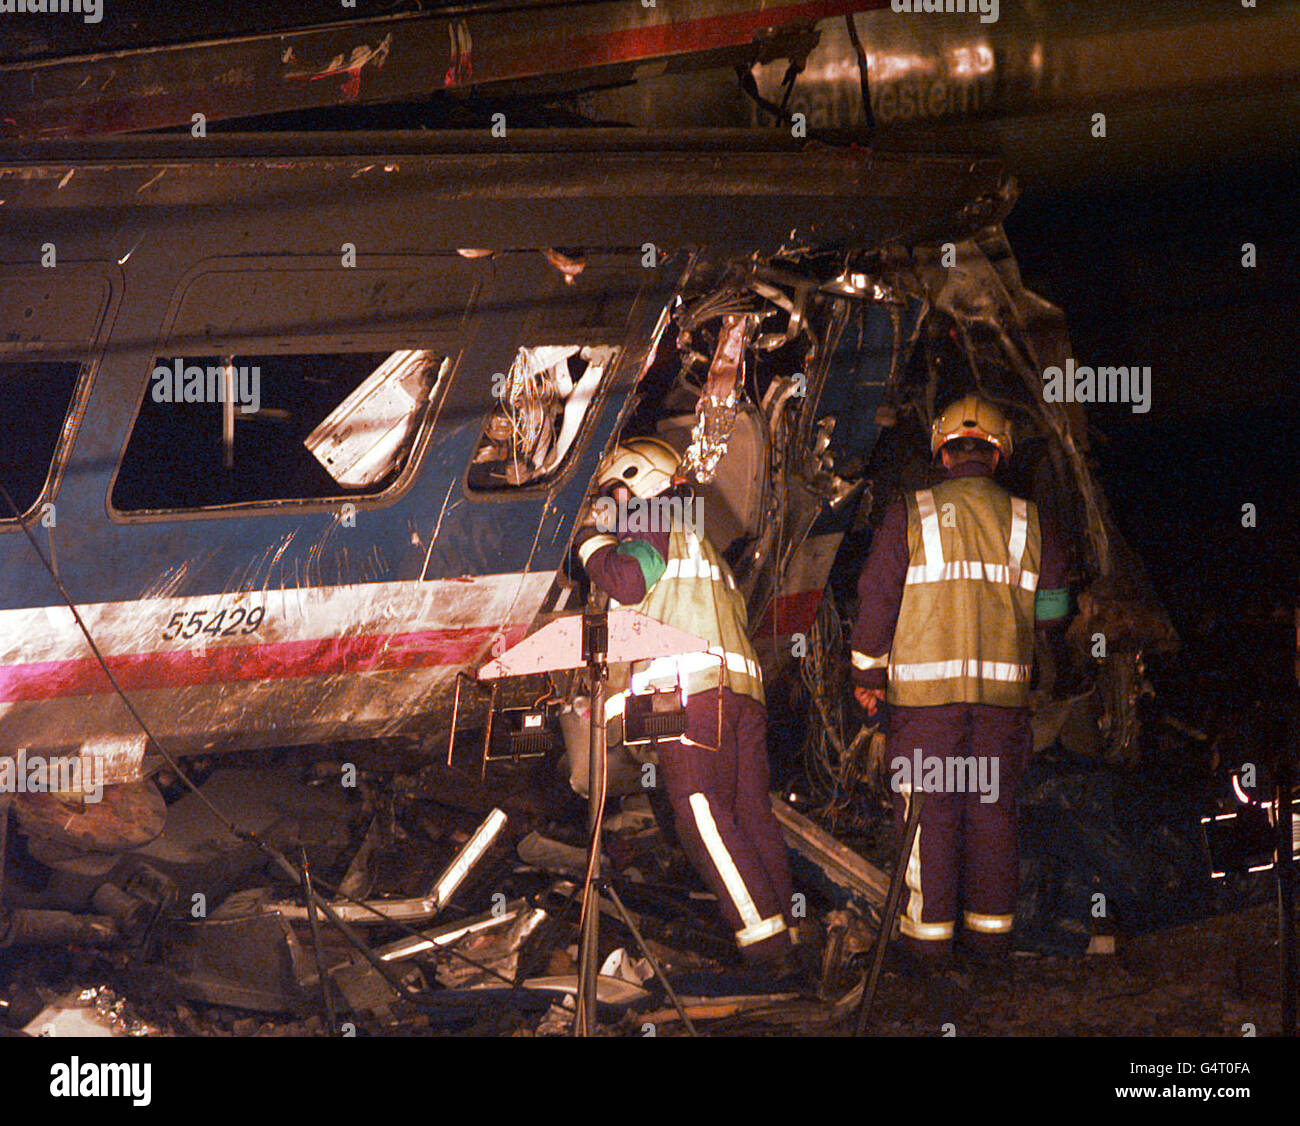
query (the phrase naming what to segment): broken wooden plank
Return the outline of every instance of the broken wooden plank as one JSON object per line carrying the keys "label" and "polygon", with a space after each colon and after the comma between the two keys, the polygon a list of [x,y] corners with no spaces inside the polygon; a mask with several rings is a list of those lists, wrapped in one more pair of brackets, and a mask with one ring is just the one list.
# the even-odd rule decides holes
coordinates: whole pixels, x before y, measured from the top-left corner
{"label": "broken wooden plank", "polygon": [[885,873],[843,844],[802,814],[795,810],[774,793],[771,797],[773,813],[781,827],[787,845],[821,869],[828,879],[837,886],[861,896],[877,907],[883,906],[887,894],[889,881]]}

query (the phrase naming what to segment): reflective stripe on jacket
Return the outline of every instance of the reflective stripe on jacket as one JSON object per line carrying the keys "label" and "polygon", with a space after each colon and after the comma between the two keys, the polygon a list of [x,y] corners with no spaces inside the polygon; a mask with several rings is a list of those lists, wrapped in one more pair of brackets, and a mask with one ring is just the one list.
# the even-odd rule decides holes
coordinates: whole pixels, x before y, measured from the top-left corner
{"label": "reflective stripe on jacket", "polygon": [[[685,698],[718,687],[719,683],[737,693],[765,703],[761,668],[746,632],[747,614],[744,599],[728,566],[708,541],[688,530],[674,529],[669,538],[669,554],[664,571],[642,600],[631,607],[642,614],[706,640],[709,650],[633,663],[630,673],[631,690],[638,693],[681,685]],[[622,713],[628,681],[612,672],[605,714],[611,720]]]}
{"label": "reflective stripe on jacket", "polygon": [[906,497],[909,564],[888,664],[888,702],[904,706],[927,706],[963,702],[1012,707],[1027,707],[1034,646],[1034,593],[1038,585],[1042,545],[1037,509],[1033,502],[1014,497],[986,476],[955,477]]}

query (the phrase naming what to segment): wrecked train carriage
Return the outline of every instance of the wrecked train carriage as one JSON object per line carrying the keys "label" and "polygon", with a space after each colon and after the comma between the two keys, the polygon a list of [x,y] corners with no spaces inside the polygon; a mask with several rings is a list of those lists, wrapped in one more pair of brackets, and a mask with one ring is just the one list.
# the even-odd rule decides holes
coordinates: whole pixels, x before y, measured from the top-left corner
{"label": "wrecked train carriage", "polygon": [[[710,533],[735,563],[769,683],[779,699],[795,678],[794,635],[811,630],[838,555],[841,573],[891,484],[906,479],[886,454],[926,421],[944,377],[936,340],[954,340],[972,378],[984,378],[1043,441],[1045,479],[1088,528],[1078,562],[1081,578],[1104,579],[1116,572],[1109,524],[1068,422],[1031,393],[1030,371],[1066,347],[1060,315],[1022,291],[997,226],[1010,198],[1000,168],[990,162],[801,149],[775,138],[728,135],[667,140],[587,135],[486,154],[444,139],[341,141],[337,155],[303,155],[292,138],[221,140],[198,159],[187,145],[161,139],[13,151],[2,164],[7,216],[3,342],[5,488],[22,516],[1,522],[0,750],[12,765],[22,756],[98,765],[114,796],[67,834],[48,798],[19,793],[11,805],[31,857],[56,869],[111,877],[119,856],[168,841],[168,812],[148,781],[162,751],[175,755],[399,737],[442,757],[458,679],[580,599],[563,565],[598,458],[621,433],[657,432],[693,451]],[[7,941],[114,942],[112,921],[45,918]],[[91,647],[87,635],[158,743],[152,748]],[[738,333],[739,364],[714,362],[726,332]],[[137,902],[101,888],[104,912]],[[1140,668],[1138,652],[1102,668]],[[945,243],[957,249],[958,268],[941,264]],[[1133,702],[1119,676],[1118,708]]]}
{"label": "wrecked train carriage", "polygon": [[[765,133],[655,134],[514,134],[509,149],[452,136],[222,137],[198,147],[175,137],[8,146],[0,154],[5,219],[0,337],[5,501],[0,527],[0,753],[95,765],[93,776],[113,785],[149,776],[159,756],[400,736],[427,739],[446,735],[455,679],[570,602],[558,574],[595,465],[635,406],[630,394],[653,358],[679,287],[689,299],[712,269],[776,271],[752,292],[788,317],[780,333],[802,342],[781,287],[811,254],[966,237],[997,218],[1006,201],[1002,169],[993,161],[810,149]],[[755,552],[748,576],[757,628],[770,604],[774,630],[785,606],[815,606],[831,555],[807,536],[826,500],[816,473],[809,490],[779,470],[756,518],[777,537]],[[816,424],[823,372],[809,368],[805,395],[784,395],[782,413],[806,430]],[[843,316],[839,300],[819,301],[817,334]],[[126,699],[158,742],[151,748]]]}
{"label": "wrecked train carriage", "polygon": [[1034,697],[1036,744],[1041,748],[1060,740],[1076,753],[1131,765],[1139,756],[1139,702],[1147,692],[1144,658],[1177,646],[1171,623],[1117,529],[1087,458],[1083,409],[1044,401],[1042,371],[1070,354],[1063,313],[1025,289],[1000,224],[993,220],[968,237],[867,248],[786,247],[769,258],[738,263],[694,262],[675,312],[678,348],[650,369],[624,433],[654,433],[678,446],[698,483],[709,537],[725,552],[745,593],[775,715],[776,740],[805,738],[805,773],[810,751],[841,783],[871,773],[867,761],[853,762],[842,627],[874,522],[898,492],[930,484],[929,426],[941,406],[972,389],[999,403],[1015,423],[1018,447],[1006,483],[1053,514],[1068,550],[1079,605],[1066,646],[1042,647],[1040,681]]}

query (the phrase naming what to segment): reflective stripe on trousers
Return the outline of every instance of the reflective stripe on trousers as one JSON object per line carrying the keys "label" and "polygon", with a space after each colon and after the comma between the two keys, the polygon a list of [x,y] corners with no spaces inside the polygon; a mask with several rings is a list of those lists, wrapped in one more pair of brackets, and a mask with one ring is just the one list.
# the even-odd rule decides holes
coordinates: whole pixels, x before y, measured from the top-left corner
{"label": "reflective stripe on trousers", "polygon": [[[921,858],[922,827],[918,824],[911,851],[908,858],[905,877],[909,893],[907,904],[899,922],[900,931],[908,937],[923,941],[944,941],[952,939],[954,932],[954,922],[927,923],[922,921],[924,902],[922,887]],[[904,800],[904,824],[910,814],[911,796],[911,785],[901,784],[899,790]]]}
{"label": "reflective stripe on trousers", "polygon": [[724,884],[727,891],[745,926],[735,934],[738,945],[742,948],[772,937],[786,930],[785,922],[780,913],[763,920],[738,869],[719,832],[706,796],[697,791],[688,800],[705,847]]}
{"label": "reflective stripe on trousers", "polygon": [[1014,915],[992,915],[966,911],[964,915],[964,923],[967,928],[978,933],[991,934],[1006,934],[1012,931]]}

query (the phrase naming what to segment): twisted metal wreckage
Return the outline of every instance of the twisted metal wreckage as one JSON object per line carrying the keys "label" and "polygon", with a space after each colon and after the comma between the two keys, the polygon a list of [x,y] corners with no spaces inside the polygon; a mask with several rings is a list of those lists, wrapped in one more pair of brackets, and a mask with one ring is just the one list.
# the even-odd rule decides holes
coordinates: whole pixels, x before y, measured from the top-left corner
{"label": "twisted metal wreckage", "polygon": [[[783,641],[792,631],[774,626],[773,595],[787,583],[799,549],[833,525],[830,514],[851,514],[850,545],[862,549],[859,534],[899,487],[916,487],[928,461],[925,441],[936,407],[960,389],[974,388],[1003,407],[1016,423],[1018,438],[1017,484],[1057,516],[1073,549],[1072,571],[1081,593],[1071,639],[1097,657],[1069,699],[1052,701],[1049,681],[1035,699],[1037,743],[1053,743],[1072,711],[1091,710],[1098,736],[1088,751],[1113,763],[1134,764],[1139,754],[1138,702],[1146,691],[1143,655],[1176,647],[1173,629],[1113,522],[1087,457],[1083,411],[1044,400],[1042,372],[1071,353],[1062,311],[1025,289],[999,221],[990,223],[967,239],[938,244],[883,248],[871,254],[818,256],[804,248],[711,270],[694,266],[683,291],[713,290],[685,300],[677,314],[682,368],[679,389],[706,368],[686,463],[698,466],[695,479],[727,492],[728,473],[759,492],[763,516],[756,536],[730,542],[737,578],[748,599],[752,621],[761,620]],[[810,644],[796,647],[824,732],[841,757],[848,741],[827,710],[828,651],[842,657],[835,599],[823,599]],[[749,364],[731,369],[697,349],[694,332],[726,316],[747,318],[753,329],[745,340]],[[763,437],[758,480],[725,460],[729,438],[754,441],[736,423],[748,413]],[[846,374],[845,352],[861,370]],[[870,371],[884,355],[888,371]],[[827,547],[834,553],[842,547],[838,534]],[[723,329],[713,326],[721,354]],[[775,319],[779,331],[762,331]]]}
{"label": "twisted metal wreckage", "polygon": [[[139,352],[129,379],[103,364],[109,402],[126,404],[88,453],[111,468],[134,425],[129,408],[155,355],[265,355],[291,330],[327,353],[329,333],[357,334],[384,362],[299,438],[339,487],[309,503],[262,495],[240,498],[275,520],[254,526],[228,497],[159,502],[139,477],[133,506],[116,491],[127,462],[100,483],[116,508],[149,517],[116,520],[103,539],[116,554],[131,533],[158,577],[99,583],[94,532],[42,544],[30,519],[72,457],[87,393],[84,377],[55,443],[56,469],[10,524],[4,574],[32,585],[33,559],[42,562],[65,604],[38,592],[7,606],[3,649],[5,755],[27,747],[118,756],[101,804],[87,807],[70,794],[15,795],[0,943],[118,947],[161,960],[188,997],[256,1009],[336,1008],[336,994],[349,1009],[391,1021],[395,997],[424,1012],[478,1011],[492,1000],[519,1002],[524,977],[539,1012],[577,989],[571,974],[529,975],[524,940],[554,935],[585,865],[563,844],[531,832],[516,844],[525,871],[550,873],[543,888],[427,930],[455,893],[509,887],[499,854],[506,814],[497,809],[467,838],[445,809],[495,798],[521,827],[547,828],[555,802],[491,783],[489,760],[504,757],[507,771],[569,743],[572,788],[585,790],[582,676],[510,685],[488,711],[472,692],[462,711],[454,686],[513,641],[566,614],[585,584],[566,549],[597,457],[621,434],[658,433],[685,451],[702,499],[706,531],[734,566],[774,701],[811,706],[806,774],[815,816],[834,824],[870,783],[866,741],[844,723],[842,587],[886,498],[924,473],[927,424],[946,394],[972,385],[1003,406],[1018,425],[1017,484],[1059,514],[1081,592],[1075,641],[1105,635],[1104,659],[1081,661],[1072,694],[1054,699],[1048,677],[1035,702],[1037,742],[1080,737],[1109,762],[1136,760],[1144,654],[1173,645],[1173,632],[1116,531],[1086,457],[1082,413],[1043,400],[1041,372],[1070,353],[1062,312],[1024,289],[1001,227],[1015,190],[999,177],[995,191],[953,190],[960,208],[880,225],[889,233],[866,243],[843,205],[836,237],[805,238],[768,212],[765,231],[744,232],[752,207],[714,245],[699,235],[656,263],[658,282],[625,284],[642,251],[610,255],[558,237],[522,251],[459,250],[440,278],[493,268],[498,332],[413,350],[424,326],[454,332],[413,273],[398,290],[372,279],[363,309],[385,308],[378,330],[349,319],[351,291],[333,290],[314,306],[288,266],[260,292],[280,296],[275,309],[227,306],[233,328],[213,327],[210,311],[235,293],[186,274],[206,301],[174,308],[169,338],[153,341],[156,306],[118,316],[122,350]],[[789,838],[878,905],[878,874],[788,805],[779,810]],[[194,652],[186,617],[254,594],[267,653],[213,638]],[[719,955],[706,927],[677,906],[663,928],[652,917],[665,903],[646,890],[631,908],[600,901],[634,932]],[[396,490],[395,537],[378,532],[349,554],[338,505],[359,487]],[[648,969],[623,955],[602,969],[601,1002],[627,1005],[652,997]],[[317,209],[332,206],[320,187],[366,173],[364,159],[321,158],[303,191]],[[357,851],[347,830],[358,810],[331,781],[339,764],[361,768],[367,830]],[[377,858],[421,836],[438,844],[396,880],[376,877]],[[482,732],[478,770],[434,761],[458,727]],[[289,673],[269,666],[303,649],[288,622],[326,622],[308,648],[325,663]],[[171,218],[137,201],[110,236],[134,243]],[[181,523],[168,510],[237,531],[176,554]],[[24,357],[78,353],[68,340],[27,330],[7,345]],[[108,176],[158,180],[147,160],[141,170],[83,169],[96,185],[74,208],[115,193]],[[637,792],[637,759],[610,748],[610,796]],[[301,771],[255,749],[309,744],[317,761],[304,788]],[[212,670],[150,681],[130,654]],[[539,293],[562,309],[577,296],[579,316],[517,320]],[[265,857],[304,897],[300,906],[256,878]],[[403,965],[435,954],[440,1003]],[[51,163],[23,171],[20,192],[55,193]],[[264,766],[214,767],[213,753],[262,753]],[[775,174],[750,202],[771,208],[787,188]],[[142,647],[166,609],[187,625]],[[171,177],[215,199],[214,185],[168,167]],[[347,955],[322,943],[321,916],[343,937]],[[230,164],[227,201],[256,168]],[[385,925],[393,941],[374,947],[356,928]],[[514,507],[465,503],[474,490],[509,498]],[[236,420],[224,412],[224,457],[232,457]],[[646,820],[629,804],[622,826],[644,831]],[[251,221],[244,250],[267,251]],[[331,865],[345,873],[334,885],[312,875]],[[308,922],[314,965],[293,924]],[[235,561],[234,578],[212,580],[214,568]],[[585,165],[569,172],[579,202]],[[526,182],[511,168],[500,191]],[[371,613],[347,608],[370,593]]]}

